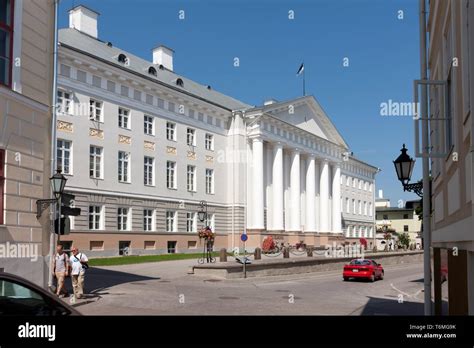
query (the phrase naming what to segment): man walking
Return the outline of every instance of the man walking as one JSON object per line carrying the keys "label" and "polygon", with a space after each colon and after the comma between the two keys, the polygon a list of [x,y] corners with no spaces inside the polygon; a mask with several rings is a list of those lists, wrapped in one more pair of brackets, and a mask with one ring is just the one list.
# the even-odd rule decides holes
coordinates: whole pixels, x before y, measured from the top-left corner
{"label": "man walking", "polygon": [[84,288],[84,279],[85,271],[88,267],[88,260],[87,256],[82,253],[79,253],[78,248],[73,246],[71,250],[72,254],[70,258],[72,284],[74,292],[75,298],[79,299],[83,296]]}
{"label": "man walking", "polygon": [[62,245],[58,244],[56,248],[56,252],[55,257],[53,263],[53,276],[55,276],[57,281],[56,292],[57,297],[63,297],[68,294],[65,288],[64,283],[65,279],[68,275],[68,269],[69,264],[68,255],[64,251]]}

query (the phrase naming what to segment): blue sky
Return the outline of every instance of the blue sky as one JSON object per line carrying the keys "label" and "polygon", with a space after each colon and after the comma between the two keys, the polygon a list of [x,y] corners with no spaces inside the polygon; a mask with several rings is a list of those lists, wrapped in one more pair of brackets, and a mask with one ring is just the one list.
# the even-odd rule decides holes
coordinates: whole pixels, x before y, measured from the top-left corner
{"label": "blue sky", "polygon": [[[389,100],[401,102],[413,102],[413,80],[419,78],[418,2],[411,0],[219,0],[133,0],[61,0],[59,27],[68,27],[67,10],[75,5],[83,4],[99,12],[99,38],[151,61],[151,49],[161,43],[175,50],[174,69],[178,73],[252,105],[260,105],[266,99],[288,100],[302,95],[302,80],[295,73],[304,59],[306,72],[306,93],[315,96],[349,145],[355,156],[382,169],[377,178],[377,189],[383,189],[385,197],[391,198],[393,206],[400,199],[417,199],[416,195],[403,192],[394,172],[392,160],[398,156],[402,143],[406,143],[413,156],[413,122],[410,117],[380,116],[380,104]],[[413,179],[421,178],[421,161],[417,160]],[[234,57],[239,57],[240,67],[234,67]],[[342,66],[345,56],[349,59],[349,67]],[[179,19],[179,10],[184,10],[185,20]],[[290,9],[294,11],[294,20],[288,18]],[[398,18],[399,10],[403,10],[403,20]]]}

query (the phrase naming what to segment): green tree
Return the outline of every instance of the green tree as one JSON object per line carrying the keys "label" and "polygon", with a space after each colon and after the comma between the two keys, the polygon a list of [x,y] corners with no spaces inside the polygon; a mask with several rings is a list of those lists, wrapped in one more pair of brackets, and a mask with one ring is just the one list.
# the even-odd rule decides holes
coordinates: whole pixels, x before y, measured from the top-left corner
{"label": "green tree", "polygon": [[410,238],[408,234],[409,233],[401,233],[399,236],[399,242],[402,247],[404,247],[408,248],[410,244]]}

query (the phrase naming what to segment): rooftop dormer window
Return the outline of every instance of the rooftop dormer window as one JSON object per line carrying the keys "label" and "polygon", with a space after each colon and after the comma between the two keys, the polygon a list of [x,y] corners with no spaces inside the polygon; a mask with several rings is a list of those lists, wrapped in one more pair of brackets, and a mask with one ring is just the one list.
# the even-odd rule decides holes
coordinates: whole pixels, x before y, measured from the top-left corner
{"label": "rooftop dormer window", "polygon": [[126,55],[122,54],[119,54],[118,58],[117,58],[120,63],[127,64],[128,62],[128,57],[127,59]]}
{"label": "rooftop dormer window", "polygon": [[157,74],[157,70],[153,67],[149,67],[148,72],[149,74],[155,76],[156,78]]}
{"label": "rooftop dormer window", "polygon": [[108,47],[112,47],[113,46],[111,42],[107,42],[106,44]]}
{"label": "rooftop dormer window", "polygon": [[179,87],[184,87],[184,83],[182,79],[180,78],[179,77],[176,81],[176,85],[181,86]]}
{"label": "rooftop dormer window", "polygon": [[164,70],[164,66],[161,64],[160,63],[159,68],[160,70]]}
{"label": "rooftop dormer window", "polygon": [[209,85],[207,85],[207,89],[210,90],[213,88]]}

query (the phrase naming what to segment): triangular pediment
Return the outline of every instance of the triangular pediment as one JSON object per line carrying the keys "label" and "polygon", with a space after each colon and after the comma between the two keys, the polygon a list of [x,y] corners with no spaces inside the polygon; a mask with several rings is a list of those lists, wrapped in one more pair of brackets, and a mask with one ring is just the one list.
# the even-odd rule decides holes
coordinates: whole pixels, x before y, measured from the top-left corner
{"label": "triangular pediment", "polygon": [[300,98],[283,102],[277,102],[263,106],[263,111],[268,114],[285,122],[293,125],[326,140],[330,141],[343,147],[348,148],[348,146],[329,118],[320,105],[312,95]]}

